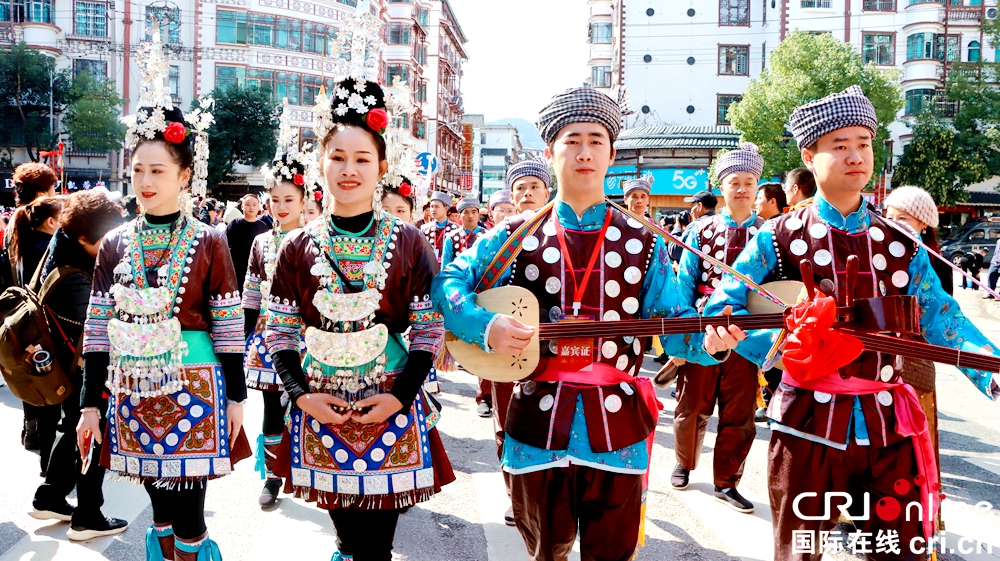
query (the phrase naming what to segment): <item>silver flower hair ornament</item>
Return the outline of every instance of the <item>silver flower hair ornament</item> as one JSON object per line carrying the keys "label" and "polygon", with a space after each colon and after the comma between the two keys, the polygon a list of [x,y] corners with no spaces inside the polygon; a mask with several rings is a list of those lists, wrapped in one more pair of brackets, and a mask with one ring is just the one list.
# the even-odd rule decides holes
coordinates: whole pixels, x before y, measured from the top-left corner
{"label": "silver flower hair ornament", "polygon": [[169,62],[164,54],[160,36],[159,26],[154,25],[150,29],[152,40],[143,44],[137,59],[140,71],[140,95],[137,113],[119,119],[126,127],[125,147],[132,150],[143,140],[151,140],[160,132],[166,141],[172,143],[186,142],[189,134],[195,134],[193,150],[194,160],[191,190],[194,195],[205,195],[207,191],[207,165],[209,154],[207,130],[215,122],[211,112],[214,102],[210,96],[199,97],[197,107],[182,117],[185,122],[167,120],[167,113],[175,111],[168,86]]}

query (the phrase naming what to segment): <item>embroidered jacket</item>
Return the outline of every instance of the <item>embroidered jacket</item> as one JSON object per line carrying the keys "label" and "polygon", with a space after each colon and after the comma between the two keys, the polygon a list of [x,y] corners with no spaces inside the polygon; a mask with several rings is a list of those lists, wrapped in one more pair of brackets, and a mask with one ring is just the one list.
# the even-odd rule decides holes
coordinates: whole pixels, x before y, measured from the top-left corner
{"label": "embroidered jacket", "polygon": [[[846,217],[818,195],[814,203],[767,222],[734,264],[734,268],[758,282],[771,278],[800,280],[798,262],[806,257],[813,262],[817,285],[825,280],[838,293],[843,290],[847,257],[854,254],[860,259],[859,273],[853,296],[857,298],[902,294],[915,296],[919,302],[923,335],[929,343],[975,352],[996,354],[993,345],[962,313],[956,301],[943,290],[925,252],[865,205]],[[851,434],[861,444],[886,447],[900,439],[895,430],[895,413],[892,391],[853,397],[801,390],[782,383],[772,400],[769,414],[774,421],[773,428],[842,449],[848,444]],[[855,361],[841,370],[841,376],[894,383],[899,380],[903,363],[894,356],[866,351]],[[719,314],[725,305],[732,305],[735,313],[744,313],[748,289],[730,275],[726,275],[706,306],[705,315]],[[777,334],[774,330],[751,331],[735,351],[761,366]],[[1000,397],[1000,388],[987,372],[962,369],[979,390],[995,399]]]}
{"label": "embroidered jacket", "polygon": [[438,264],[442,263],[443,254],[447,239],[454,234],[462,230],[463,227],[447,219],[442,226],[434,221],[424,224],[420,227],[420,231],[432,247]]}
{"label": "embroidered jacket", "polygon": [[353,283],[363,278],[365,264],[371,257],[377,239],[385,239],[384,256],[387,276],[378,309],[375,313],[375,323],[385,324],[392,334],[401,334],[409,329],[409,349],[437,353],[443,341],[444,330],[441,316],[434,311],[429,296],[432,279],[439,269],[430,248],[414,226],[388,216],[375,222],[371,230],[359,238],[342,238],[323,235],[330,219],[316,220],[306,227],[288,234],[279,251],[277,270],[285,273],[275,275],[264,343],[272,354],[284,350],[299,351],[302,330],[306,327],[323,328],[324,318],[312,302],[320,286],[319,278],[313,274],[317,254],[311,234],[316,236],[325,252],[336,257],[342,270]]}
{"label": "embroidered jacket", "polygon": [[472,247],[478,237],[486,231],[481,226],[476,226],[471,232],[463,227],[449,235],[444,245],[442,256],[442,266],[446,265],[452,261],[459,254]]}
{"label": "embroidered jacket", "polygon": [[[758,232],[764,221],[754,213],[742,224],[736,224],[726,207],[721,213],[708,216],[693,223],[685,234],[684,241],[692,247],[696,247],[729,265],[733,264],[738,256],[749,242]],[[684,251],[679,263],[679,275],[684,282],[680,283],[684,301],[689,302],[699,310],[703,308],[708,295],[712,294],[721,281],[723,271],[689,251]]]}
{"label": "embroidered jacket", "polygon": [[[608,208],[604,202],[587,209],[581,218],[566,204],[559,200],[533,236],[523,239],[521,252],[501,276],[498,285],[512,284],[528,288],[538,297],[542,324],[572,315],[573,275],[581,279],[589,258],[601,242],[599,259],[582,298],[580,314],[608,321],[656,317],[687,317],[697,315],[693,308],[680,300],[678,283],[669,262],[663,240],[639,222],[613,209],[611,221],[604,238],[598,239]],[[643,440],[655,428],[656,419],[651,417],[632,384],[585,387],[559,382],[540,383],[527,379],[516,384],[505,427],[508,434],[502,460],[507,471],[520,472],[542,469],[571,461],[614,471],[639,472],[646,468],[648,457]],[[433,300],[443,313],[446,327],[460,339],[487,349],[488,330],[497,316],[476,305],[474,289],[500,247],[527,218],[527,214],[508,219],[479,238],[472,248],[459,255],[434,281]],[[595,340],[593,360],[635,376],[639,370],[646,340],[624,335]],[[667,353],[710,365],[716,362],[703,351],[700,334],[680,334],[662,338]],[[533,375],[541,373],[556,356],[558,342],[544,343],[540,365]],[[575,272],[569,270],[556,235],[555,219],[565,230],[565,240]]]}
{"label": "embroidered jacket", "polygon": [[[211,336],[215,353],[243,353],[245,346],[240,293],[230,253],[223,233],[192,218],[180,218],[187,222],[179,235],[183,239],[190,236],[192,248],[186,260],[176,264],[168,272],[170,278],[180,277],[182,282],[173,312],[184,330],[208,331]],[[95,268],[93,289],[85,329],[83,353],[111,351],[108,333],[108,322],[115,317],[115,300],[111,292],[114,281],[114,270],[122,260],[125,248],[122,236],[126,229],[135,227],[130,223],[109,232],[101,243]],[[158,267],[166,266],[163,260],[171,236],[170,225],[148,225],[141,233],[147,281],[152,286],[157,286]],[[119,316],[119,320],[128,322],[131,318]]]}

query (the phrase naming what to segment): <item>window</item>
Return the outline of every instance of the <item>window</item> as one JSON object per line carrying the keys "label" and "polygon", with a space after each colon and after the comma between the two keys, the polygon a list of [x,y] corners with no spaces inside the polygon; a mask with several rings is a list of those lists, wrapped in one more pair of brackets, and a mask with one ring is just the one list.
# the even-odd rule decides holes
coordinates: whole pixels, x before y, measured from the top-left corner
{"label": "window", "polygon": [[749,75],[749,46],[719,45],[719,75],[728,75],[745,76]]}
{"label": "window", "polygon": [[320,24],[316,24],[309,22],[304,22],[302,27],[303,33],[302,52],[331,55],[334,51],[333,47],[336,40],[337,32],[336,28],[330,27]]}
{"label": "window", "polygon": [[590,27],[590,42],[594,44],[610,44],[612,41],[612,26],[610,22],[606,23],[593,23]]}
{"label": "window", "polygon": [[742,100],[742,96],[740,95],[719,94],[717,97],[717,125],[730,125],[727,115],[729,108],[732,104]]}
{"label": "window", "polygon": [[275,72],[275,76],[274,101],[280,101],[286,98],[290,104],[299,105],[301,101],[301,96],[300,75],[296,73],[284,72]]}
{"label": "window", "polygon": [[895,66],[895,61],[894,44],[896,35],[891,33],[887,34],[863,33],[863,41],[862,54],[864,63],[871,63],[882,66]]}
{"label": "window", "polygon": [[410,44],[410,29],[408,24],[393,23],[386,26],[386,43],[393,45],[406,45]]}
{"label": "window", "polygon": [[905,92],[905,115],[917,115],[925,111],[933,110],[933,98],[936,91],[932,89],[916,89]]}
{"label": "window", "polygon": [[85,2],[77,1],[75,4],[75,25],[74,30],[75,34],[80,35],[99,37],[107,37],[107,5],[100,2]]}
{"label": "window", "polygon": [[265,46],[272,46],[274,39],[275,16],[264,14],[254,14],[252,13],[248,15],[247,24],[247,43],[252,45]]}
{"label": "window", "polygon": [[940,2],[940,0],[909,0],[909,4],[911,5],[915,4],[933,2]]}
{"label": "window", "polygon": [[426,124],[424,121],[416,122],[416,129],[415,134],[416,138],[421,139],[426,139]]}
{"label": "window", "polygon": [[274,90],[273,77],[274,72],[272,70],[251,68],[246,70],[246,82],[248,86],[256,86],[261,89],[266,90],[273,93]]}
{"label": "window", "polygon": [[386,82],[387,85],[392,85],[395,78],[398,76],[402,82],[408,83],[409,77],[409,67],[404,65],[387,65]]}
{"label": "window", "polygon": [[505,181],[505,173],[501,171],[483,171],[483,181]]}
{"label": "window", "polygon": [[216,42],[228,44],[247,44],[247,13],[227,10],[218,10],[217,15],[217,33]]}
{"label": "window", "polygon": [[422,26],[426,27],[428,24],[428,15],[429,9],[421,8],[418,13],[417,19]]}
{"label": "window", "polygon": [[[159,28],[161,41],[167,43],[180,43],[179,31],[180,25],[180,12],[179,8],[162,5],[158,6],[148,5],[145,12],[146,16],[147,29],[154,25],[154,20]],[[151,40],[152,36],[147,32],[146,39]]]}
{"label": "window", "polygon": [[168,84],[170,92],[172,97],[179,97],[179,67],[175,65],[171,65],[169,71],[168,80]]}
{"label": "window", "polygon": [[863,11],[871,11],[894,12],[896,11],[896,0],[864,0],[863,5]]}
{"label": "window", "polygon": [[827,9],[831,7],[831,0],[801,0],[801,7],[804,8],[827,8]]}
{"label": "window", "polygon": [[[960,36],[956,35],[947,35],[947,62],[960,61],[960,46],[959,42]],[[935,48],[935,53],[934,57],[943,62],[945,61],[945,35],[941,34],[934,34]]]}
{"label": "window", "polygon": [[233,86],[243,86],[246,81],[246,70],[244,67],[222,66],[216,66],[216,87],[223,89]]}
{"label": "window", "polygon": [[719,5],[720,12],[719,15],[719,26],[750,26],[750,17],[749,0],[720,0]]}
{"label": "window", "polygon": [[421,81],[417,89],[416,94],[416,98],[417,102],[427,102],[427,81]]}
{"label": "window", "polygon": [[598,88],[606,88],[611,87],[611,66],[592,66],[591,86]]}
{"label": "window", "polygon": [[981,53],[980,44],[978,41],[971,41],[968,46],[968,62],[979,62]]}
{"label": "window", "polygon": [[427,45],[423,43],[416,47],[415,52],[415,58],[418,64],[423,65],[427,63]]}
{"label": "window", "polygon": [[104,79],[107,77],[107,64],[105,61],[81,59],[73,59],[73,72],[74,78],[83,72],[87,72],[97,77]]}
{"label": "window", "polygon": [[[26,21],[51,24],[53,23],[53,9],[52,0],[21,0],[20,2],[14,1],[15,17],[20,13],[21,19],[15,21]],[[23,17],[25,4],[27,9],[27,18]]]}
{"label": "window", "polygon": [[276,31],[275,44],[277,48],[295,51],[302,51],[302,21],[296,19],[278,18]]}

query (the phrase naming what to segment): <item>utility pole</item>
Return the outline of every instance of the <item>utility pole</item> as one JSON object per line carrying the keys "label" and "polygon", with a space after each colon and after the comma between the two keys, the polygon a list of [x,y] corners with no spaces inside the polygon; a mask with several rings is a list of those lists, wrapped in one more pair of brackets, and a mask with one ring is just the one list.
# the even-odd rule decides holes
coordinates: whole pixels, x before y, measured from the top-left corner
{"label": "utility pole", "polygon": [[[50,117],[50,135],[54,134],[54,114],[53,95],[54,79],[53,72],[53,68],[50,69],[49,73],[50,83],[49,101]],[[54,67],[54,60],[53,62],[53,67]]]}

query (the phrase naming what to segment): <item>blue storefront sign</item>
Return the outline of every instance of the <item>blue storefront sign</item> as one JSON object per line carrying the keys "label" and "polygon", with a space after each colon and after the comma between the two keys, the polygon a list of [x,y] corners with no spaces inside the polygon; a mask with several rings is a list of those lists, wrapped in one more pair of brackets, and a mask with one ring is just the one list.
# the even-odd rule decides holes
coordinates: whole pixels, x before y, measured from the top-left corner
{"label": "blue storefront sign", "polygon": [[[709,176],[705,168],[644,168],[641,175],[652,175],[654,180],[652,186],[652,195],[690,195],[701,190],[710,190]],[[605,191],[608,196],[623,196],[623,191],[621,184],[624,180],[637,178],[637,172],[635,166],[612,166],[608,171],[605,182]]]}

